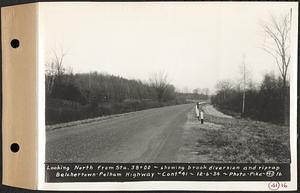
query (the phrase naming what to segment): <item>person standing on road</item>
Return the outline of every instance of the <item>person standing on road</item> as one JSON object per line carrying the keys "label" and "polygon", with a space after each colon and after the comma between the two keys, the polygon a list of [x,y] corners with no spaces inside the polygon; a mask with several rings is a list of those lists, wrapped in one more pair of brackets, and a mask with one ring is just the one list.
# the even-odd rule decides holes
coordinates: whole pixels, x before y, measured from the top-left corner
{"label": "person standing on road", "polygon": [[200,104],[198,101],[196,104],[195,110],[196,116],[200,122]]}

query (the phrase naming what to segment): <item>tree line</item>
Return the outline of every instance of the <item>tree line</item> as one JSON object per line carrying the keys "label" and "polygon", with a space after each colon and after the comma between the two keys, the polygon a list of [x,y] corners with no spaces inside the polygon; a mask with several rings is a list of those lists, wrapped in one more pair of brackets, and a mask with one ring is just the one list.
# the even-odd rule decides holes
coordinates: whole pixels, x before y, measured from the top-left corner
{"label": "tree line", "polygon": [[148,81],[144,81],[133,79],[129,79],[122,77],[99,72],[81,73],[74,74],[70,68],[64,68],[61,57],[55,57],[47,67],[45,80],[46,86],[46,124],[52,124],[72,121],[101,116],[134,111],[157,107],[187,103],[187,99],[194,97],[188,93],[179,93],[175,91],[175,87],[168,82],[167,74],[162,72],[152,74]]}
{"label": "tree line", "polygon": [[264,78],[260,85],[256,86],[252,85],[246,89],[245,94],[244,112],[242,114],[243,104],[243,90],[238,83],[236,84],[227,80],[221,81],[219,82],[217,87],[218,89],[216,95],[211,97],[211,102],[222,111],[235,116],[248,117],[252,119],[257,120],[276,123],[282,124],[284,123],[288,124],[289,116],[289,109],[284,107],[289,107],[289,85],[287,84],[283,88],[283,81],[280,76],[276,77],[274,74],[268,73],[270,74],[265,74]]}

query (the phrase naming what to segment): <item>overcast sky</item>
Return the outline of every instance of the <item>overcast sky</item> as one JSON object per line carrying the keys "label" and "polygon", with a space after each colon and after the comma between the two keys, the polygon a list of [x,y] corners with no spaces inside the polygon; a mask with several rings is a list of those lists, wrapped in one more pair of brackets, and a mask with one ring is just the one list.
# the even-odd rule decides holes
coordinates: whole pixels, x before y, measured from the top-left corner
{"label": "overcast sky", "polygon": [[71,66],[75,73],[95,71],[122,76],[128,78],[139,79],[147,81],[152,73],[164,71],[168,74],[169,81],[179,89],[209,88],[213,90],[217,81],[224,79],[230,79],[237,80],[240,76],[240,68],[244,54],[247,66],[254,81],[259,82],[265,73],[278,71],[273,58],[261,49],[266,37],[260,25],[261,21],[269,21],[271,14],[278,16],[284,13],[289,13],[289,9],[293,7],[296,12],[297,3],[205,3],[200,3],[42,3],[40,9],[40,23],[45,59],[49,61],[53,52],[59,53],[62,48],[67,54],[64,61],[64,66]]}

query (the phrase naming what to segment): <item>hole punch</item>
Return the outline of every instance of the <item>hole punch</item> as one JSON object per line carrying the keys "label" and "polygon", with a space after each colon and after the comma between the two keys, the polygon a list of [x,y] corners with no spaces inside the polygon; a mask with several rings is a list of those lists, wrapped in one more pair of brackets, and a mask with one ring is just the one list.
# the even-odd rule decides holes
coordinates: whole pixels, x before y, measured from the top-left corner
{"label": "hole punch", "polygon": [[10,147],[11,151],[14,153],[18,152],[20,148],[19,144],[15,143],[12,143]]}
{"label": "hole punch", "polygon": [[18,48],[20,45],[20,41],[17,39],[13,39],[11,42],[11,47],[14,48]]}

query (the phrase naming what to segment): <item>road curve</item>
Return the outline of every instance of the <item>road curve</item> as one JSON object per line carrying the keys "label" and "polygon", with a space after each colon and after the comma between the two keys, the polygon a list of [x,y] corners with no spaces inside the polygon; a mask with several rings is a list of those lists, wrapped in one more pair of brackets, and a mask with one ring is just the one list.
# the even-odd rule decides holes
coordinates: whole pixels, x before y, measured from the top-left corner
{"label": "road curve", "polygon": [[46,132],[46,162],[51,163],[62,162],[66,163],[79,162],[176,162],[176,155],[179,148],[183,130],[183,126],[187,119],[187,113],[193,108],[193,104],[178,105],[145,110],[122,116],[97,122],[58,129]]}

